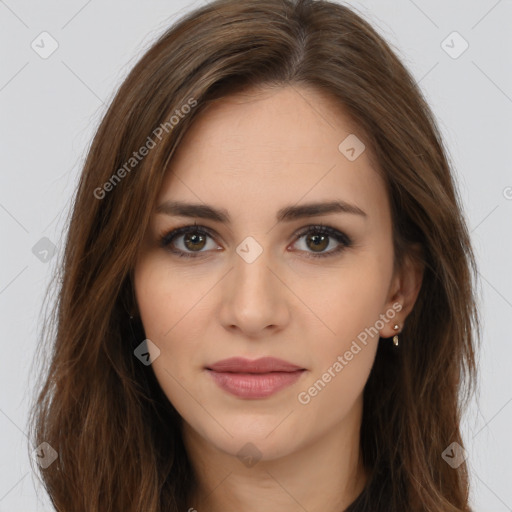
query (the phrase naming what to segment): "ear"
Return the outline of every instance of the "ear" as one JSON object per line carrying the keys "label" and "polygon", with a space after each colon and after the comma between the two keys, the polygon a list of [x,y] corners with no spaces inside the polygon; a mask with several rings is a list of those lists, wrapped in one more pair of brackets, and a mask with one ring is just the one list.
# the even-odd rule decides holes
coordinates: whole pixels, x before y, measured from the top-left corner
{"label": "ear", "polygon": [[[385,307],[385,311],[396,311],[396,315],[380,330],[380,337],[387,338],[393,336],[402,331],[405,320],[413,308],[422,285],[424,270],[423,249],[421,244],[414,244],[404,257],[403,263],[400,268],[396,269],[392,279]],[[398,330],[392,329],[395,324],[399,326]]]}

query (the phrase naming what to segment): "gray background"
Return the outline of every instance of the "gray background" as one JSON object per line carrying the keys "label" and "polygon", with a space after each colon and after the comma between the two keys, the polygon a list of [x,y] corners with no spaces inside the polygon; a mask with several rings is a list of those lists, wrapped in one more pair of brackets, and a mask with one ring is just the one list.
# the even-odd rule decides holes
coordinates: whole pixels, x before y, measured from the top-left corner
{"label": "gray background", "polygon": [[[41,323],[41,306],[47,284],[62,247],[63,230],[72,194],[88,147],[98,123],[117,87],[141,54],[166,27],[183,12],[205,3],[176,1],[94,0],[44,1],[0,0],[0,131],[0,222],[2,233],[0,276],[1,345],[0,370],[0,512],[53,510],[30,470],[27,456],[26,417],[34,375],[29,374]],[[349,2],[390,42],[419,83],[437,117],[455,169],[480,268],[480,298],[483,323],[480,401],[473,403],[463,425],[472,477],[474,511],[512,511],[511,427],[512,408],[510,320],[512,316],[511,228],[512,208],[511,138],[512,88],[511,58],[512,42],[512,2],[508,0],[454,1],[450,2],[418,0]],[[30,45],[45,30],[59,43],[56,51],[44,60]],[[448,36],[456,30],[470,46],[459,56],[464,40]],[[57,247],[53,258],[49,242],[44,237]]]}

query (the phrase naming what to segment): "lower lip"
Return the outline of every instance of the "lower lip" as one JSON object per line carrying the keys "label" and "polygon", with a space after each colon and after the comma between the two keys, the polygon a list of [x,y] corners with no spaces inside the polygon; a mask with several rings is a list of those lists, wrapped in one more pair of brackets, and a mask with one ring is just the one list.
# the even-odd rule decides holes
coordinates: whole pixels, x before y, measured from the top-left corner
{"label": "lower lip", "polygon": [[238,397],[252,399],[264,398],[274,394],[297,381],[302,375],[305,370],[299,370],[291,372],[275,372],[260,374],[237,373],[208,371],[218,386],[224,390]]}

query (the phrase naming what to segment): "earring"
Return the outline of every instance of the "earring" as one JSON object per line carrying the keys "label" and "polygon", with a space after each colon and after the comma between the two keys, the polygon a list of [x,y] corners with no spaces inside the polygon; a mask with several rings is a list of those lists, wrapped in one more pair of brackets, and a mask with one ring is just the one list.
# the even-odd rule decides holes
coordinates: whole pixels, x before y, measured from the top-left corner
{"label": "earring", "polygon": [[[399,343],[398,338],[398,333],[393,336],[393,342],[395,346],[398,346]],[[399,330],[399,325],[397,324],[396,323],[393,327],[393,328],[395,331]]]}

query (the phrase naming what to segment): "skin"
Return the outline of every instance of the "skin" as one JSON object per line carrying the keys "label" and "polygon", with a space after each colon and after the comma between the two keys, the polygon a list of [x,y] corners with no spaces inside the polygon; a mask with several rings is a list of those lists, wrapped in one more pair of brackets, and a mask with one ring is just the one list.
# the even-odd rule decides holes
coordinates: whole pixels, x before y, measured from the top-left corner
{"label": "skin", "polygon": [[[364,388],[376,355],[378,336],[369,337],[367,343],[329,383],[306,404],[299,403],[298,394],[310,388],[351,346],[356,337],[399,303],[402,309],[378,331],[381,337],[394,336],[393,324],[402,325],[414,304],[421,284],[422,270],[410,260],[394,273],[391,214],[384,183],[371,163],[369,147],[353,162],[337,149],[347,135],[359,132],[340,107],[312,88],[291,86],[253,90],[221,99],[204,111],[183,139],[167,173],[156,206],[168,200],[203,203],[228,210],[231,224],[197,218],[185,218],[154,212],[134,272],[136,299],[146,335],[161,351],[151,365],[163,390],[183,418],[183,440],[200,482],[190,501],[190,507],[201,511],[342,511],[360,494],[370,471],[362,466],[359,443]],[[243,399],[226,393],[214,383],[204,366],[234,355],[254,359],[264,356],[278,357],[307,369],[296,383],[265,399]],[[286,206],[326,200],[343,200],[364,210],[366,216],[340,212],[276,223],[276,211]],[[180,258],[159,244],[160,235],[195,222],[210,229],[214,236],[185,245],[184,235],[173,240],[173,246],[186,252],[203,252],[199,258]],[[298,238],[297,231],[321,223],[349,235],[353,245],[321,259],[307,256],[332,251],[340,244],[332,236],[316,250],[310,234]],[[264,251],[250,264],[235,251],[248,235],[254,238]],[[249,468],[237,455],[248,442],[256,447],[261,458]]]}

